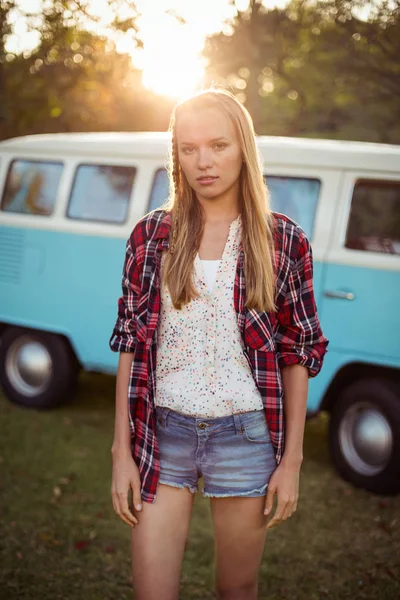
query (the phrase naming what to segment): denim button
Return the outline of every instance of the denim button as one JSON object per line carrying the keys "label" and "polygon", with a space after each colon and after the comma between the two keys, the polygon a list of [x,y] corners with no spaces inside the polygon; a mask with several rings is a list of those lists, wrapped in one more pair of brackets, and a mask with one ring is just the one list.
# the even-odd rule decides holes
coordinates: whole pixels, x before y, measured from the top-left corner
{"label": "denim button", "polygon": [[197,426],[201,429],[205,429],[206,425],[204,422],[201,423]]}

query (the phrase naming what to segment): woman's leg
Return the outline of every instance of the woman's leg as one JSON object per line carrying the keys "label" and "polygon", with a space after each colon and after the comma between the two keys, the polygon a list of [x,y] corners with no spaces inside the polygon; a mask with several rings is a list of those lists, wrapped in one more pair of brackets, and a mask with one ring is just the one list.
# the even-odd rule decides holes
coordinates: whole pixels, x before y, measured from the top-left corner
{"label": "woman's leg", "polygon": [[210,497],[215,539],[215,590],[218,600],[256,600],[258,588],[258,574],[266,538],[268,517],[263,514],[265,495],[260,497]]}
{"label": "woman's leg", "polygon": [[132,578],[135,595],[135,600],[178,600],[181,569],[189,528],[194,496],[187,488],[179,488],[159,483],[157,490],[157,494],[155,503],[142,502],[143,509],[139,512],[133,511],[140,523],[132,529]]}

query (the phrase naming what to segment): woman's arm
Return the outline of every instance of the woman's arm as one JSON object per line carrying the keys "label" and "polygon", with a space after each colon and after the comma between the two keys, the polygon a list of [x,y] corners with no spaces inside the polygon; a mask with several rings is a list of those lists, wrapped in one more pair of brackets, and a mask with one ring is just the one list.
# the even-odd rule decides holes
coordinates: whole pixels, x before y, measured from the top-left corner
{"label": "woman's arm", "polygon": [[112,446],[112,452],[113,456],[131,456],[131,440],[129,423],[128,400],[128,392],[131,368],[133,357],[133,352],[120,352],[116,381],[115,425],[114,428],[114,438]]}
{"label": "woman's arm", "polygon": [[139,291],[139,278],[135,254],[129,238],[127,244],[122,279],[122,295],[118,301],[118,316],[109,343],[111,349],[115,352],[119,352],[119,359],[117,372],[116,387],[114,438],[111,450],[113,463],[111,491],[114,510],[121,519],[131,526],[138,525],[138,518],[131,511],[129,507],[129,491],[132,490],[133,503],[137,511],[141,511],[141,484],[139,471],[131,452],[131,439],[134,434],[134,425],[130,423],[129,404],[129,390],[130,376],[136,341],[136,317],[137,299]]}
{"label": "woman's arm", "polygon": [[300,468],[303,460],[303,446],[304,432],[306,417],[309,373],[307,368],[299,364],[284,367],[281,372],[283,381],[284,393],[285,435],[285,447],[281,462],[289,466]]}
{"label": "woman's arm", "polygon": [[311,246],[303,230],[300,229],[299,241],[296,260],[288,276],[286,298],[277,316],[277,327],[275,335],[279,367],[281,372],[284,395],[285,444],[282,459],[270,479],[267,492],[265,513],[269,514],[272,510],[274,495],[278,495],[278,504],[275,514],[266,527],[271,528],[289,517],[296,511],[299,493],[299,475],[303,457],[303,441],[307,406],[308,386],[308,379],[317,375],[321,369],[329,341],[323,334],[318,317],[313,288],[313,260]]}

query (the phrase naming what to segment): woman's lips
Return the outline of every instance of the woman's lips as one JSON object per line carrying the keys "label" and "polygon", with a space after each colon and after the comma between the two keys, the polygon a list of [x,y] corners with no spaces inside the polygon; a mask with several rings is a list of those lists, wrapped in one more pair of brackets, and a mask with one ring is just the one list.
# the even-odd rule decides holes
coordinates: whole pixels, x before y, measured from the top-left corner
{"label": "woman's lips", "polygon": [[201,177],[203,178],[198,178],[197,181],[202,185],[209,185],[215,182],[218,178],[219,177]]}

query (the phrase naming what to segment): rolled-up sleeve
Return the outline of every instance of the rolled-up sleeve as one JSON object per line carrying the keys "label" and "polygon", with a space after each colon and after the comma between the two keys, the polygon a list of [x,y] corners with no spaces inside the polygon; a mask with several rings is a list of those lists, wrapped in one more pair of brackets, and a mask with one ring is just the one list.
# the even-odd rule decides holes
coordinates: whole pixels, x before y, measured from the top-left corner
{"label": "rolled-up sleeve", "polygon": [[308,368],[309,377],[315,377],[321,369],[329,342],[322,332],[317,312],[313,288],[313,258],[311,246],[303,230],[300,235],[297,258],[289,274],[284,302],[277,314],[277,325],[275,335],[277,347],[278,363],[280,368],[290,365],[299,364]]}
{"label": "rolled-up sleeve", "polygon": [[135,348],[136,336],[136,318],[137,300],[140,289],[137,280],[136,272],[135,257],[130,238],[126,245],[126,251],[122,276],[122,294],[118,301],[118,311],[117,318],[109,343],[111,350],[115,352],[133,352]]}

